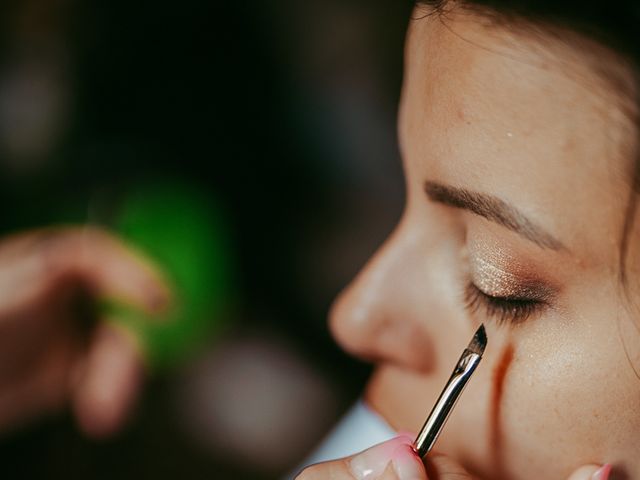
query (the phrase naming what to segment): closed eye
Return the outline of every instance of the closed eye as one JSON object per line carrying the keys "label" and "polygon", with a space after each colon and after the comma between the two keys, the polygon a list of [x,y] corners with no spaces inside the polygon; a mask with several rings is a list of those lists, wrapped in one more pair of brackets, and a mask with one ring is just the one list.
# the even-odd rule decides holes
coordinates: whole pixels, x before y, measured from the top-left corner
{"label": "closed eye", "polygon": [[471,314],[475,314],[482,310],[487,317],[493,319],[499,324],[503,324],[507,323],[516,324],[522,323],[548,305],[544,300],[531,298],[515,297],[500,297],[488,295],[478,288],[473,282],[469,282],[465,290],[464,298],[466,308]]}

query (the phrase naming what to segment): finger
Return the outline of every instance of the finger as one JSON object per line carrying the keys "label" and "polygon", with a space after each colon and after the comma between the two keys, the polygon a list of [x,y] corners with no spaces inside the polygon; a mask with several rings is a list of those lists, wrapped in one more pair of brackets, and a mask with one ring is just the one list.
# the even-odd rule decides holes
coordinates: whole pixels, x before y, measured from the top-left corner
{"label": "finger", "polygon": [[134,251],[116,238],[102,230],[91,227],[67,231],[53,240],[45,250],[46,262],[53,271],[66,272],[76,275],[93,289],[96,295],[134,304],[150,312],[156,312],[164,307],[169,300],[170,291],[160,272],[138,252]]}
{"label": "finger", "polygon": [[431,452],[426,459],[426,470],[429,478],[433,480],[472,480],[473,478],[464,468],[448,456],[435,452]]}
{"label": "finger", "polygon": [[41,250],[38,246],[42,232],[25,234],[13,236],[3,239],[0,245],[0,304],[3,312],[10,312],[25,305],[34,304],[33,300],[48,290],[51,283],[51,272],[48,272],[42,259]]}
{"label": "finger", "polygon": [[73,389],[73,405],[77,420],[82,430],[89,435],[96,437],[109,436],[121,427],[132,408],[138,395],[143,378],[143,363],[134,338],[122,329],[113,325],[101,323],[97,327],[81,372],[79,373],[77,383]]}
{"label": "finger", "polygon": [[597,465],[586,465],[578,469],[569,476],[568,480],[607,480],[611,473],[611,465],[607,464],[603,466]]}
{"label": "finger", "polygon": [[130,303],[150,312],[155,312],[163,308],[170,300],[170,290],[158,270],[139,254],[134,252],[110,234],[92,227],[66,229],[48,229],[9,238],[3,241],[0,251],[2,266],[0,273],[0,304],[7,308],[33,303],[38,298],[43,296],[65,279],[74,279],[91,289],[95,295]]}
{"label": "finger", "polygon": [[412,437],[402,435],[389,441],[377,445],[354,456],[310,466],[297,475],[296,480],[324,480],[328,479],[337,480],[427,480],[423,464],[411,447]]}

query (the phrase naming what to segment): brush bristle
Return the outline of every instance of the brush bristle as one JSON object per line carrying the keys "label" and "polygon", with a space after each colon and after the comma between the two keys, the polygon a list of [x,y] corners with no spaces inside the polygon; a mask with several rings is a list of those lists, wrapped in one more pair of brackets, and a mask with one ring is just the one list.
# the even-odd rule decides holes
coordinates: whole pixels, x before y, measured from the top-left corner
{"label": "brush bristle", "polygon": [[479,355],[482,355],[484,351],[487,344],[487,338],[485,328],[483,324],[478,328],[475,334],[468,346],[467,349]]}

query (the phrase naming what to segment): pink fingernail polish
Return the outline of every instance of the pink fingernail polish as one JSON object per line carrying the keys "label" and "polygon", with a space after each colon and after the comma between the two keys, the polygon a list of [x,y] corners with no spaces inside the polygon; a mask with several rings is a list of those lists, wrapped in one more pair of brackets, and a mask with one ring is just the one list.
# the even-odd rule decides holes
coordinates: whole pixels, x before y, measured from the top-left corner
{"label": "pink fingernail polish", "polygon": [[[420,477],[414,474],[415,470],[412,470],[411,456],[417,459],[411,449],[410,445],[412,441],[411,437],[403,435],[370,448],[352,458],[349,463],[350,469],[354,477],[359,480],[373,480],[379,478],[391,463],[398,477],[402,480],[413,480]],[[406,477],[401,475],[409,475]]]}
{"label": "pink fingernail polish", "polygon": [[393,455],[392,463],[398,478],[402,480],[418,480],[425,477],[424,465],[411,446],[411,445],[404,444],[397,447]]}
{"label": "pink fingernail polish", "polygon": [[610,464],[606,464],[603,466],[592,475],[592,480],[608,480],[609,477],[611,472],[612,467]]}

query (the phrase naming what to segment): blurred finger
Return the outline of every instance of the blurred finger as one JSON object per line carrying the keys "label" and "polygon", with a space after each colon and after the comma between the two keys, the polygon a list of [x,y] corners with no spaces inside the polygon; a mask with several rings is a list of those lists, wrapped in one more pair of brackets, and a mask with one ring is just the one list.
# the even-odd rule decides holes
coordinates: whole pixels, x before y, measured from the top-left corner
{"label": "blurred finger", "polygon": [[143,378],[143,363],[134,338],[122,329],[102,322],[97,327],[73,393],[73,404],[75,413],[80,426],[85,433],[95,437],[102,437],[113,433],[123,424],[132,408],[138,395]]}
{"label": "blurred finger", "polygon": [[169,300],[170,291],[159,271],[153,268],[151,262],[145,260],[142,255],[127,247],[113,236],[100,229],[87,227],[80,229],[70,230],[54,239],[45,250],[46,262],[53,271],[66,272],[77,275],[91,286],[97,295],[120,300],[126,303],[132,303],[150,312],[155,312],[164,307]]}
{"label": "blurred finger", "polygon": [[65,229],[46,229],[6,239],[0,247],[0,258],[2,265],[0,272],[0,304],[6,310],[16,309],[35,302],[66,279],[75,279],[91,289],[96,295],[115,299],[135,305],[149,312],[155,312],[163,308],[170,299],[170,290],[160,274],[151,264],[111,235],[99,229],[88,227]]}

